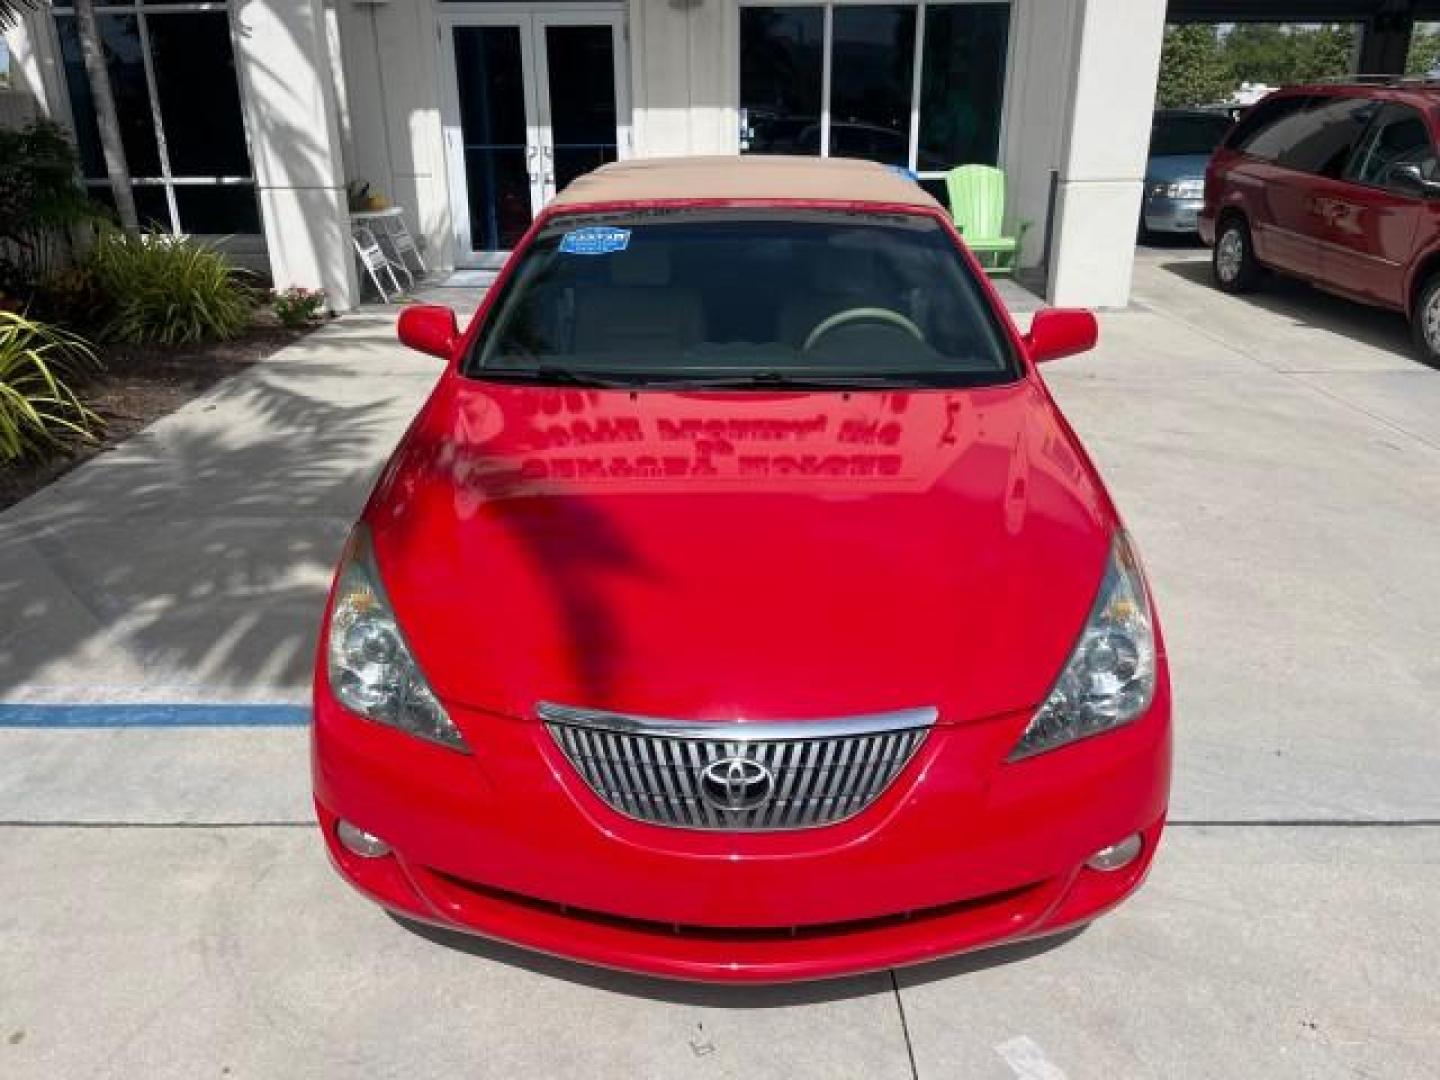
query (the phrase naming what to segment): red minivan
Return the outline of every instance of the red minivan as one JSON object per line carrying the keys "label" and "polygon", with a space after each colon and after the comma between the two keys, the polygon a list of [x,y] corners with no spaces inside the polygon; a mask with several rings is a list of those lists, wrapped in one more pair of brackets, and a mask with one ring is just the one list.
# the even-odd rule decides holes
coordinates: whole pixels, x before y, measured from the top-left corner
{"label": "red minivan", "polygon": [[1205,205],[1198,222],[1202,238],[1213,247],[1212,271],[1219,287],[1235,294],[1255,288],[1264,270],[1277,270],[1343,296],[1407,314],[1417,347],[1428,362],[1440,362],[1440,188],[1435,146],[1440,86],[1397,81],[1303,86],[1279,90],[1262,100],[1243,117],[1211,159],[1205,182]]}

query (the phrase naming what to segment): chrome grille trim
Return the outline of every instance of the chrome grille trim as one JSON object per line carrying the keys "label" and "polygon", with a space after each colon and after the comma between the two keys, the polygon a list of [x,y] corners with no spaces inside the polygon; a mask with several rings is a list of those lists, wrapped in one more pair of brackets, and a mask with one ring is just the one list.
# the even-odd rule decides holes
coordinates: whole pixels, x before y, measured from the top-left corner
{"label": "chrome grille trim", "polygon": [[[640,821],[679,828],[742,831],[788,830],[833,824],[860,814],[888,788],[926,739],[939,714],[933,706],[817,721],[745,722],[700,722],[653,718],[540,702],[535,709],[563,753],[594,793],[614,810]],[[717,802],[714,777],[702,784],[702,775],[709,765],[723,766],[738,759],[750,773],[750,763],[758,764],[768,778],[767,796],[760,802],[737,808]]]}

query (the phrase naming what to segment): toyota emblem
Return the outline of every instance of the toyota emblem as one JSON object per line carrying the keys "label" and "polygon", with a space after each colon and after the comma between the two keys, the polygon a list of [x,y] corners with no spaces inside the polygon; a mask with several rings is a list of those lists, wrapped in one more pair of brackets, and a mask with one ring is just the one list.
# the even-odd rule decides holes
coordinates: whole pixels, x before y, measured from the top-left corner
{"label": "toyota emblem", "polygon": [[706,802],[718,809],[729,812],[739,812],[753,809],[769,801],[774,791],[774,776],[766,766],[752,759],[741,756],[731,756],[714,761],[706,765],[699,774],[700,791]]}

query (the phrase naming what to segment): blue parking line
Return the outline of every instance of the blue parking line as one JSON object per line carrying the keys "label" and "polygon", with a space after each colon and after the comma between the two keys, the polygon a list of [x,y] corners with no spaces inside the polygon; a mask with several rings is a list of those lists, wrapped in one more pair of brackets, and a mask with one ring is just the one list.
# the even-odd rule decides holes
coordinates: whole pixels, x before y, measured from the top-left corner
{"label": "blue parking line", "polygon": [[0,703],[0,728],[144,728],[293,727],[309,724],[310,709],[304,706],[267,704],[55,704]]}

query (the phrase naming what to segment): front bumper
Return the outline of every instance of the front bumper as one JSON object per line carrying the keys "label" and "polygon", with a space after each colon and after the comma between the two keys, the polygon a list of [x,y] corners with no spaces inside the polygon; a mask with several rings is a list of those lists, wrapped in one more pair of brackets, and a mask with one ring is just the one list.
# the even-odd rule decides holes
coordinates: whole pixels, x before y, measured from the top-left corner
{"label": "front bumper", "polygon": [[[633,822],[607,807],[584,785],[541,724],[466,710],[450,710],[477,753],[467,757],[353,717],[319,690],[313,730],[316,808],[333,863],[353,885],[386,907],[413,918],[600,965],[674,978],[743,982],[813,979],[896,966],[1050,933],[1090,920],[1121,901],[1142,882],[1159,841],[1168,797],[1170,746],[1168,687],[1163,684],[1149,713],[1125,729],[1018,763],[998,765],[1026,722],[1020,714],[978,724],[938,726],[889,790],[860,817],[830,826],[783,833],[706,833]],[[1083,866],[1089,855],[1138,831],[1144,838],[1143,854],[1122,870],[1101,873]],[[334,828],[341,817],[386,840],[394,852],[380,859],[361,859],[338,844]]]}
{"label": "front bumper", "polygon": [[1196,233],[1199,228],[1199,217],[1204,205],[1204,198],[1175,198],[1167,196],[1147,196],[1143,204],[1143,220],[1147,230],[1159,233],[1186,234]]}

